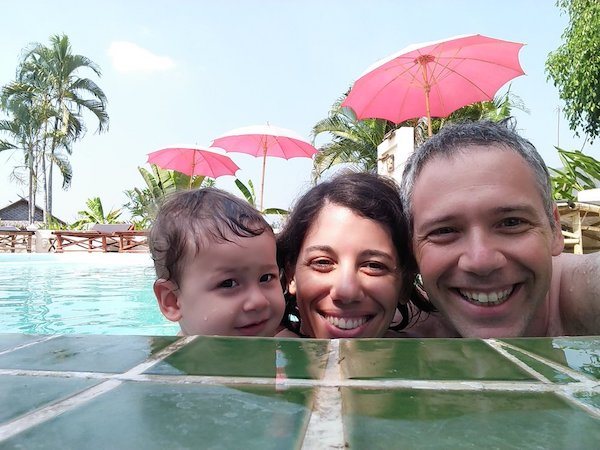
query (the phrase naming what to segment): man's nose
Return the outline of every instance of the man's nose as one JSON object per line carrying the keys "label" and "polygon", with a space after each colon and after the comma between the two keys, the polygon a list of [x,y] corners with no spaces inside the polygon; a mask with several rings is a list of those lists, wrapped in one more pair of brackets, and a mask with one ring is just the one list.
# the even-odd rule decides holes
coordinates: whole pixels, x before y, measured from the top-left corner
{"label": "man's nose", "polygon": [[475,231],[470,234],[464,243],[464,247],[458,261],[458,267],[462,270],[481,276],[486,276],[502,267],[506,263],[506,259],[499,241],[489,234],[483,231]]}

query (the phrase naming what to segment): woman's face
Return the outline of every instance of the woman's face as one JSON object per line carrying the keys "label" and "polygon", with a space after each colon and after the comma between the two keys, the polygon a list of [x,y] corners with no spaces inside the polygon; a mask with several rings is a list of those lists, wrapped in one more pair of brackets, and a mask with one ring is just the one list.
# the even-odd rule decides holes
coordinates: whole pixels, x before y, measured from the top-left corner
{"label": "woman's face", "polygon": [[363,338],[384,336],[393,318],[402,288],[402,281],[398,266],[398,256],[388,229],[376,221],[359,216],[349,209],[335,204],[326,204],[308,231],[300,250],[299,256],[290,279],[289,292],[296,296],[301,318],[301,331],[308,336],[318,338]]}

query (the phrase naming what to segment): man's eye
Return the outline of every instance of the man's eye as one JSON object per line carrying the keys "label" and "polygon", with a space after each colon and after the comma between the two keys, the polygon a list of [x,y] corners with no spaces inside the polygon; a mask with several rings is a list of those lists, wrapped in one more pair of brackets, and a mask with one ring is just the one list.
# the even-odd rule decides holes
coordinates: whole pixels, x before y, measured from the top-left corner
{"label": "man's eye", "polygon": [[502,220],[501,223],[502,226],[512,228],[519,226],[525,223],[525,221],[519,218],[510,217],[512,218],[507,218]]}
{"label": "man's eye", "polygon": [[233,279],[227,279],[218,284],[220,288],[231,288],[235,287],[239,285],[239,283]]}

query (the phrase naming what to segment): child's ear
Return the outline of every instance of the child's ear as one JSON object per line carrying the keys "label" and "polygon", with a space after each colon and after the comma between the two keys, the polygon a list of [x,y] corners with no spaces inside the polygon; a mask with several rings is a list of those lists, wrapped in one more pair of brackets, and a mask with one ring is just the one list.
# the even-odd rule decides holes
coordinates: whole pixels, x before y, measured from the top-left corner
{"label": "child's ear", "polygon": [[154,283],[153,289],[158,302],[159,307],[163,315],[170,321],[177,322],[181,319],[181,310],[179,304],[178,297],[176,293],[177,289],[176,285],[171,281],[161,279],[157,279]]}

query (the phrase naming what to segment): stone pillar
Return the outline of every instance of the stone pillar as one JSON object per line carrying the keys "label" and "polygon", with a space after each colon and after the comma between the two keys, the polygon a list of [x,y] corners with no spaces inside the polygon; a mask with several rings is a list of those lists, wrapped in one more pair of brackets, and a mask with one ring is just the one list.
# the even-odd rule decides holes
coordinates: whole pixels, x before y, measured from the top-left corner
{"label": "stone pillar", "polygon": [[408,157],[414,150],[414,128],[410,127],[402,127],[391,132],[381,144],[377,147],[377,155],[378,165],[377,170],[378,174],[390,176],[400,183],[405,163]]}

